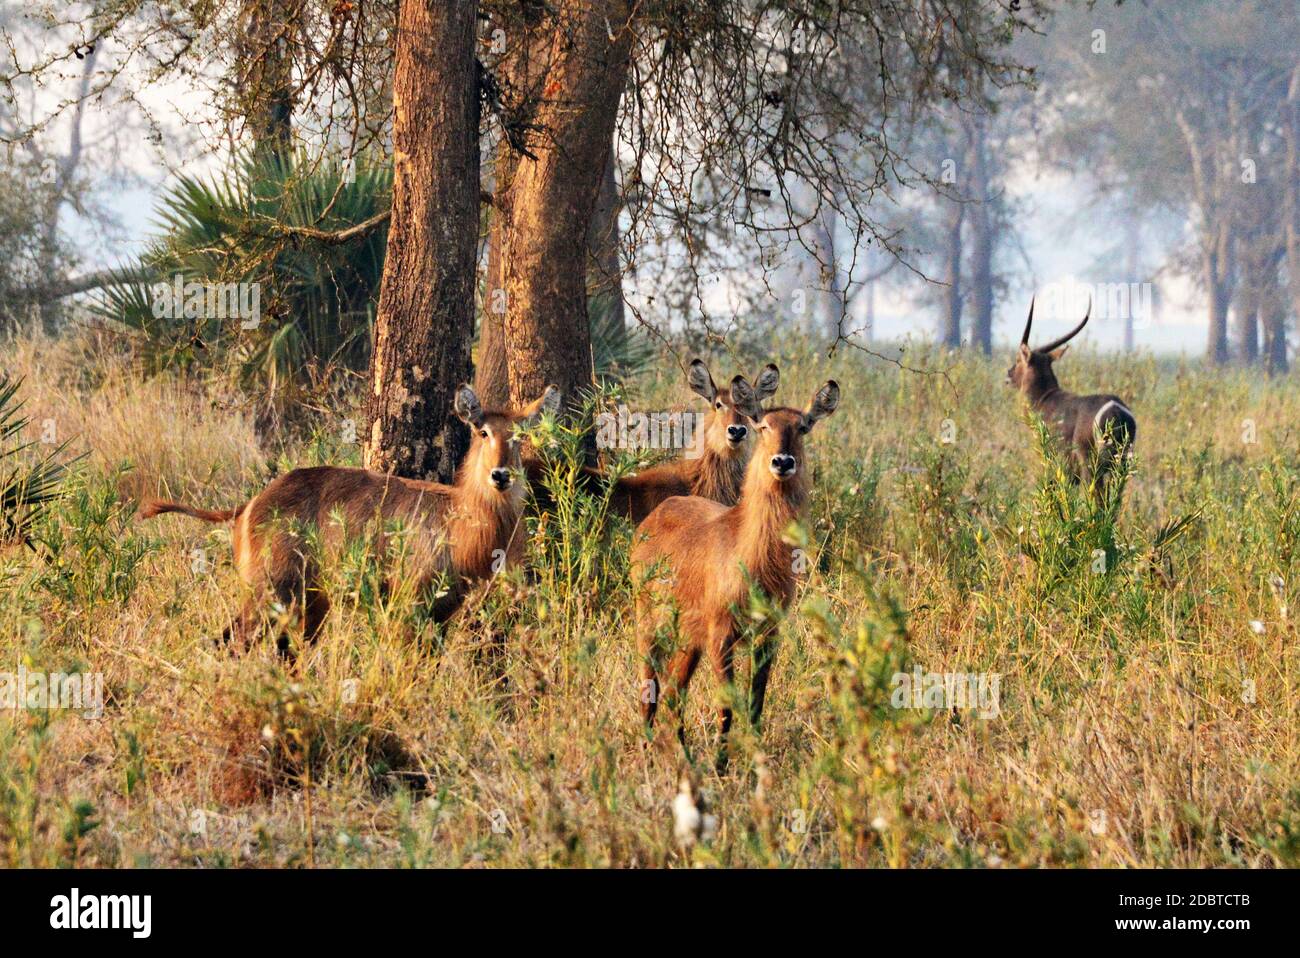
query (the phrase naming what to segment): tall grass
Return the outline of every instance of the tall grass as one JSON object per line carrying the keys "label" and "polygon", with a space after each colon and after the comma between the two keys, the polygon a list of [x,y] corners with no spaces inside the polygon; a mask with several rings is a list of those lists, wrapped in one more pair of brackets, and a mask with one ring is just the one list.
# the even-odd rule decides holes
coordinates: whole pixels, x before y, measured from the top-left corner
{"label": "tall grass", "polygon": [[[666,727],[650,748],[641,729],[627,554],[632,530],[576,489],[577,436],[552,430],[551,510],[529,520],[529,573],[500,577],[447,627],[421,620],[415,597],[378,590],[374,556],[344,554],[327,578],[334,609],[319,641],[292,667],[264,648],[233,657],[212,644],[240,600],[225,530],[170,516],[139,527],[129,517],[134,496],[163,490],[214,505],[231,505],[266,482],[267,465],[349,460],[335,424],[351,410],[328,410],[308,438],[256,436],[236,405],[163,377],[144,385],[107,361],[88,370],[79,354],[18,343],[8,353],[8,372],[24,376],[31,410],[61,409],[87,456],[81,478],[42,520],[41,535],[61,545],[62,565],[30,550],[7,551],[0,601],[0,660],[48,670],[79,665],[104,673],[107,702],[103,719],[19,711],[0,716],[0,861],[11,864],[601,866],[1275,866],[1300,864],[1300,755],[1294,608],[1300,528],[1300,400],[1294,382],[1139,359],[1072,355],[1060,372],[1072,386],[1115,388],[1137,411],[1140,442],[1122,502],[1099,507],[1061,471],[1057,451],[999,382],[1002,366],[963,355],[945,377],[921,376],[851,355],[826,362],[793,343],[787,355],[744,357],[744,370],[772,358],[782,365],[781,402],[800,403],[829,375],[842,383],[843,406],[809,441],[814,494],[802,541],[812,561],[784,621],[761,734],[738,716],[729,773],[716,777],[707,759],[697,770],[720,827],[715,839],[685,852],[674,843],[670,808],[683,758]],[[915,671],[1001,676],[998,714],[896,704],[895,677]],[[624,384],[635,405],[654,410],[692,401],[677,377],[648,375]],[[686,706],[690,741],[707,743],[718,694],[705,676]],[[948,365],[949,358],[919,354],[911,362]]]}

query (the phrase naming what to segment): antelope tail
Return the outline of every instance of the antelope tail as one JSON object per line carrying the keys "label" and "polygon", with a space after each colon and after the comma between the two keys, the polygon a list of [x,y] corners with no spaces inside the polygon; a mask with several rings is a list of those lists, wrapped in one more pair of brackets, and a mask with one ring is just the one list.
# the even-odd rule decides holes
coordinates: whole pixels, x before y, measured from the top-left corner
{"label": "antelope tail", "polygon": [[243,509],[243,505],[231,510],[210,510],[195,508],[184,504],[168,501],[155,499],[144,502],[139,509],[139,517],[144,520],[165,513],[181,513],[210,522],[227,522],[237,517]]}

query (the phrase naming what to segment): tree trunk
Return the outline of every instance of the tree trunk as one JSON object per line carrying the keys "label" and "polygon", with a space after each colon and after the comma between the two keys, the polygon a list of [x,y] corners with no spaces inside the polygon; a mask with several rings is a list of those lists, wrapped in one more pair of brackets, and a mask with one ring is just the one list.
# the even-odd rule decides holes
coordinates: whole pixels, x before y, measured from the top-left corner
{"label": "tree trunk", "polygon": [[285,0],[245,0],[243,11],[246,21],[241,43],[237,81],[243,97],[242,112],[253,142],[255,155],[286,157],[292,149],[292,120],[294,100],[289,32],[290,10]]}
{"label": "tree trunk", "polygon": [[512,148],[503,138],[498,144],[494,170],[494,195],[496,203],[490,214],[488,258],[484,296],[482,303],[475,380],[475,388],[484,409],[501,409],[509,407],[510,401],[504,322],[507,302],[502,254],[508,227],[509,186],[514,167],[515,155]]}
{"label": "tree trunk", "polygon": [[848,305],[846,292],[840,281],[840,258],[838,254],[835,235],[838,223],[838,214],[833,207],[828,206],[817,218],[817,245],[820,251],[819,267],[824,278],[825,291],[822,300],[822,324],[830,342],[835,343],[845,331],[845,324],[848,319]]}
{"label": "tree trunk", "polygon": [[587,236],[590,278],[589,288],[592,295],[610,312],[609,321],[616,339],[626,339],[626,323],[621,271],[619,219],[620,204],[616,174],[617,160],[612,137]]}
{"label": "tree trunk", "polygon": [[1268,374],[1273,375],[1285,374],[1288,369],[1287,330],[1287,309],[1280,297],[1269,308],[1264,315],[1265,337],[1265,348]]}
{"label": "tree trunk", "polygon": [[1228,335],[1228,311],[1231,289],[1229,278],[1231,271],[1229,234],[1226,226],[1219,226],[1214,237],[1203,253],[1204,276],[1208,291],[1209,323],[1207,358],[1214,365],[1222,365],[1229,360]]}
{"label": "tree trunk", "polygon": [[992,204],[994,200],[990,183],[987,152],[985,118],[976,116],[971,125],[970,147],[974,194],[978,202],[972,211],[973,237],[971,271],[973,316],[972,325],[972,341],[986,356],[991,355],[991,343],[993,300],[993,284],[992,261],[994,248]]}
{"label": "tree trunk", "polygon": [[962,270],[962,229],[965,212],[964,202],[954,199],[951,203],[945,252],[946,262],[946,316],[941,338],[942,345],[955,349],[961,346],[962,292],[961,288]]}
{"label": "tree trunk", "polygon": [[[1284,234],[1288,281],[1292,312],[1300,318],[1300,66],[1296,66],[1291,76],[1286,104],[1284,128],[1286,141],[1286,162],[1283,179],[1285,192],[1283,214],[1285,218]],[[1281,349],[1285,364],[1285,338],[1283,334]]]}
{"label": "tree trunk", "polygon": [[403,0],[399,12],[394,71],[394,181],[391,219],[376,322],[368,404],[367,467],[411,477],[449,481],[468,444],[467,431],[451,411],[456,385],[469,378],[479,219],[479,96],[475,53],[477,1]]}
{"label": "tree trunk", "polygon": [[628,0],[566,0],[553,4],[554,15],[548,19],[549,53],[543,97],[532,120],[546,133],[532,145],[536,158],[519,157],[510,190],[508,229],[502,251],[507,304],[504,326],[511,400],[517,405],[534,400],[550,382],[560,387],[568,403],[593,383],[587,298],[586,256],[587,236],[613,136],[621,94],[627,80],[631,42]]}
{"label": "tree trunk", "polygon": [[1233,306],[1235,327],[1234,332],[1236,358],[1245,365],[1255,365],[1259,360],[1259,326],[1262,306],[1261,297],[1267,281],[1268,257],[1264,248],[1267,238],[1257,235],[1245,235],[1241,238],[1240,273],[1236,286]]}
{"label": "tree trunk", "polygon": [[[1141,251],[1141,240],[1140,223],[1136,212],[1130,212],[1127,216],[1125,226],[1125,270],[1127,282],[1134,283],[1139,282]],[[1125,353],[1133,353],[1135,346],[1135,311],[1131,299],[1124,318],[1123,349]]]}

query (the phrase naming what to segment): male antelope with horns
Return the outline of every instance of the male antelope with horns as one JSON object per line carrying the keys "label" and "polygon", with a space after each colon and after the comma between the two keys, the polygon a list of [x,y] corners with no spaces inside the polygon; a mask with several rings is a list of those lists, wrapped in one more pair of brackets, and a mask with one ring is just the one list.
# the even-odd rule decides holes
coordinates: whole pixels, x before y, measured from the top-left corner
{"label": "male antelope with horns", "polygon": [[1008,370],[1008,383],[1014,385],[1067,447],[1074,479],[1086,485],[1092,484],[1098,499],[1102,496],[1105,482],[1116,461],[1131,454],[1136,435],[1136,423],[1133,413],[1120,398],[1112,394],[1075,395],[1060,388],[1052,364],[1063,356],[1069,341],[1082,331],[1090,317],[1091,303],[1082,321],[1070,332],[1046,345],[1031,350],[1028,344],[1033,320],[1034,304],[1033,299],[1015,364]]}

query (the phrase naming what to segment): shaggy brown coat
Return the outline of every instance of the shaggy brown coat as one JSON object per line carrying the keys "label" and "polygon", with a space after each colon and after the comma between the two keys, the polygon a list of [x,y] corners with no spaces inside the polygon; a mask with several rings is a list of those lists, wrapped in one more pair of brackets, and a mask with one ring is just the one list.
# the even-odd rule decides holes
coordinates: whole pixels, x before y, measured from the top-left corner
{"label": "shaggy brown coat", "polygon": [[[739,502],[730,507],[696,496],[670,498],[657,507],[639,527],[632,557],[634,581],[645,585],[638,598],[638,647],[642,685],[642,714],[648,728],[653,723],[661,693],[677,709],[702,655],[707,654],[720,685],[734,682],[734,650],[744,638],[735,611],[748,609],[751,583],[781,609],[788,607],[797,586],[793,548],[782,540],[787,527],[802,514],[807,501],[809,469],[804,456],[804,436],[820,420],[832,414],[839,403],[839,386],[830,380],[819,389],[806,412],[783,407],[762,411],[742,376],[732,382],[732,401],[757,422],[757,449],[748,466]],[[756,725],[760,719],[774,651],[768,637],[776,622],[762,624],[754,640],[759,653],[751,679],[750,718]],[[718,712],[718,729],[723,742],[732,722],[732,709],[723,706]],[[661,638],[675,631],[671,649],[661,648]],[[662,689],[660,674],[667,671],[667,690]]]}
{"label": "shaggy brown coat", "polygon": [[470,586],[521,562],[524,544],[520,521],[525,494],[516,424],[529,425],[544,411],[558,410],[559,392],[553,385],[536,401],[519,412],[483,412],[472,389],[464,384],[457,391],[455,411],[472,430],[471,446],[452,485],[404,478],[363,469],[326,466],[296,469],[274,480],[263,491],[236,509],[217,511],[157,500],[145,503],[139,512],[143,519],[174,511],[212,522],[233,522],[232,541],[236,569],[252,593],[224,637],[251,644],[268,601],[275,599],[300,616],[306,640],[314,639],[330,606],[319,586],[319,567],[313,538],[329,553],[358,538],[367,538],[374,555],[390,556],[393,535],[401,534],[401,568],[392,572],[388,586],[411,585],[420,594],[437,584],[442,587],[432,604],[433,617],[442,622],[458,608]]}

